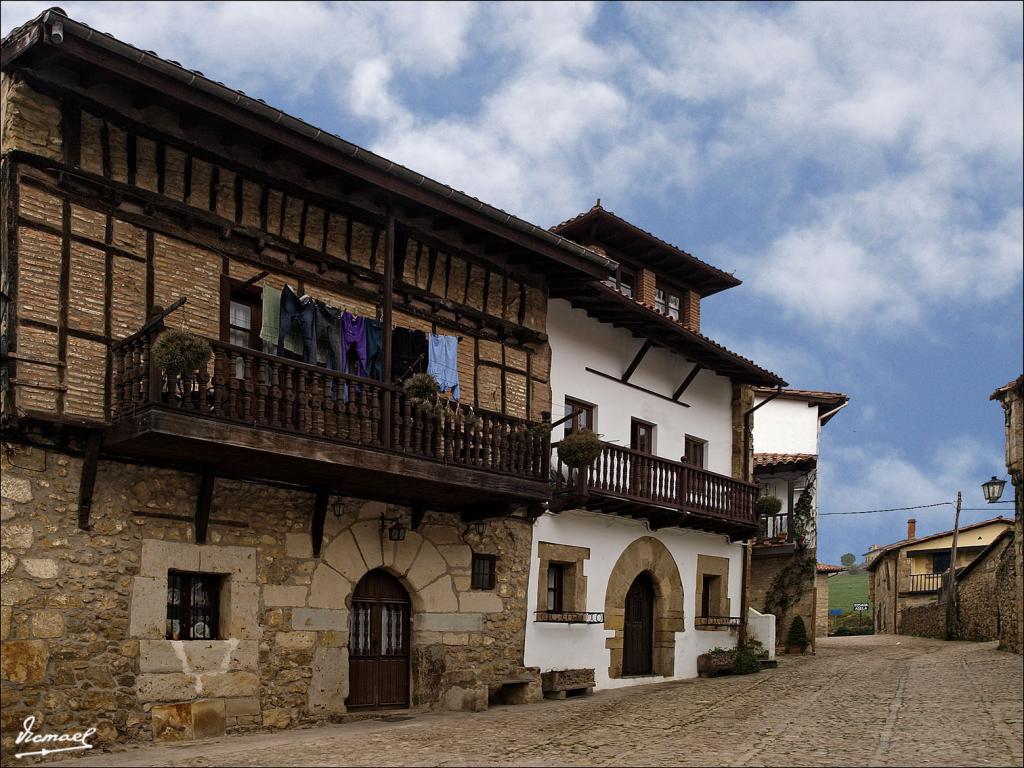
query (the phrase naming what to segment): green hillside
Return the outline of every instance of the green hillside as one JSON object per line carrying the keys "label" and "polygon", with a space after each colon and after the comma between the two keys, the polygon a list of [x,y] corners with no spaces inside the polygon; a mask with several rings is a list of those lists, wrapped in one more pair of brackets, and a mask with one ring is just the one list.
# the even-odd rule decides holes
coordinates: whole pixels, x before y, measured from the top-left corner
{"label": "green hillside", "polygon": [[853,612],[853,603],[869,603],[869,574],[865,572],[854,574],[841,573],[829,578],[829,609],[840,609],[845,613]]}

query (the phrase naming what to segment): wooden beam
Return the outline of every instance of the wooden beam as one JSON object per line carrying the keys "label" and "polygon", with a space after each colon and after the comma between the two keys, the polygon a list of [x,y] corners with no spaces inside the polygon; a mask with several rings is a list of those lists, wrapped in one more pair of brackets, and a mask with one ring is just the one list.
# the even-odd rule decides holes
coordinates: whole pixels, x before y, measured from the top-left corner
{"label": "wooden beam", "polygon": [[684,407],[690,407],[690,405],[681,401],[675,401],[668,396],[629,382],[622,381],[620,377],[605,373],[589,367],[585,367],[586,371],[595,375],[618,382],[624,386],[632,388],[671,402],[675,402]]}
{"label": "wooden beam", "polygon": [[90,513],[99,459],[103,438],[103,432],[95,431],[88,436],[82,467],[80,481],[78,511],[78,527],[82,530],[90,530]]}
{"label": "wooden beam", "polygon": [[196,544],[205,544],[206,540],[215,481],[215,475],[210,471],[205,471],[202,475],[197,501],[194,522],[194,536]]}
{"label": "wooden beam", "polygon": [[672,396],[672,400],[678,401],[679,399],[696,377],[702,368],[702,367],[699,363],[695,363],[692,369]]}
{"label": "wooden beam", "polygon": [[[396,242],[394,209],[388,204],[386,215],[382,296],[382,367],[382,378],[386,387],[392,384],[392,361],[393,306],[395,275],[395,246]],[[392,443],[392,417],[393,399],[386,389],[383,395],[382,439],[384,448],[390,448]]]}
{"label": "wooden beam", "polygon": [[640,364],[648,352],[652,347],[654,343],[652,339],[648,338],[644,342],[642,346],[624,372],[621,379],[623,383],[627,382]]}
{"label": "wooden beam", "polygon": [[314,558],[319,558],[321,553],[326,515],[329,498],[329,490],[322,488],[316,490],[314,509],[311,524],[311,537],[312,553]]}
{"label": "wooden beam", "polygon": [[425,516],[425,507],[421,505],[413,505],[411,513],[411,529],[414,531],[418,530]]}

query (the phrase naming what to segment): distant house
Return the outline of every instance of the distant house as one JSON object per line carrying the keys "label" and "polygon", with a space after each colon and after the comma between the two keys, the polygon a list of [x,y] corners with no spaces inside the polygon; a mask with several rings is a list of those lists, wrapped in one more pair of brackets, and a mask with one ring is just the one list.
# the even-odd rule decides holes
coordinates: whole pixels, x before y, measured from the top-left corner
{"label": "distant house", "polygon": [[[820,429],[848,404],[849,397],[843,393],[793,389],[779,390],[761,387],[754,390],[756,409],[753,414],[753,477],[761,496],[775,496],[782,502],[778,514],[760,516],[760,528],[752,550],[749,598],[751,607],[762,612],[774,613],[778,610],[773,595],[776,578],[802,554],[810,553],[813,558],[816,548],[816,527],[821,490],[818,478]],[[802,580],[797,599],[785,614],[777,616],[777,640],[781,644],[794,617],[800,615],[810,632],[815,636],[821,595],[814,592],[828,577],[812,573]],[[811,524],[802,542],[798,541],[794,515],[800,496],[806,489],[811,495]],[[827,622],[827,594],[824,601]]]}
{"label": "distant house", "polygon": [[[919,538],[916,534],[916,520],[912,519],[908,521],[907,537],[880,549],[866,568],[871,575],[870,595],[875,607],[875,633],[899,634],[903,626],[902,613],[910,608],[934,603],[943,585],[951,564],[953,531],[949,530]],[[1004,532],[1012,528],[1013,521],[1002,516],[962,527],[959,532],[956,563],[957,569],[969,565]]]}
{"label": "distant house", "polygon": [[815,618],[815,636],[824,637],[828,635],[829,600],[829,577],[846,571],[846,567],[822,563],[818,563],[816,567],[816,595]]}

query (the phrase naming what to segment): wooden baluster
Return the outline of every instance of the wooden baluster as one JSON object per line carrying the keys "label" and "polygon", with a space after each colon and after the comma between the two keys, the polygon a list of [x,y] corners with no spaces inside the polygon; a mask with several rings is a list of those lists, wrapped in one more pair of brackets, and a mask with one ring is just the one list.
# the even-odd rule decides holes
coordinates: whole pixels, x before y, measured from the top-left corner
{"label": "wooden baluster", "polygon": [[263,358],[257,358],[255,366],[255,423],[260,426],[265,426],[267,423],[267,400],[269,372],[269,363]]}
{"label": "wooden baluster", "polygon": [[361,427],[357,393],[353,384],[348,384],[347,390],[348,394],[348,399],[346,404],[348,431],[348,439],[354,443],[359,443],[361,438]]}
{"label": "wooden baluster", "polygon": [[453,420],[453,440],[452,445],[453,461],[460,464],[465,464],[465,458],[463,453],[465,422],[465,417],[461,408],[455,414]]}
{"label": "wooden baluster", "polygon": [[323,422],[322,416],[323,400],[323,375],[319,372],[311,372],[309,376],[309,390],[310,418],[308,430],[311,434],[317,435],[322,434]]}
{"label": "wooden baluster", "polygon": [[219,347],[214,347],[213,391],[213,415],[219,418],[223,418],[225,414],[224,410],[225,406],[225,367],[226,363],[224,350]]}
{"label": "wooden baluster", "polygon": [[358,420],[358,441],[363,444],[368,444],[371,440],[371,433],[370,414],[365,387],[357,387],[351,384],[350,389],[356,389],[355,398],[357,406]]}
{"label": "wooden baluster", "polygon": [[383,415],[384,411],[382,399],[384,392],[380,387],[375,386],[371,386],[371,418],[373,426],[373,441],[374,445],[379,446],[385,445],[385,432],[390,429],[389,425],[383,424]]}
{"label": "wooden baluster", "polygon": [[242,417],[247,424],[252,424],[254,420],[253,406],[254,400],[254,384],[253,359],[247,354],[241,354],[242,362],[243,379],[241,383],[242,399]]}
{"label": "wooden baluster", "polygon": [[236,419],[240,418],[239,397],[238,392],[240,383],[238,377],[238,363],[239,357],[237,352],[233,351],[228,351],[228,358],[227,375],[228,379],[227,416],[231,419]]}
{"label": "wooden baluster", "polygon": [[195,407],[197,412],[205,414],[209,412],[209,406],[207,398],[208,393],[209,371],[209,362],[198,369],[196,378],[197,390],[197,395],[195,401]]}
{"label": "wooden baluster", "polygon": [[323,399],[322,422],[323,435],[327,438],[332,439],[336,437],[337,431],[335,411],[335,406],[337,398],[337,392],[340,386],[337,376],[332,372],[328,372],[324,374],[324,389],[322,395]]}
{"label": "wooden baluster", "polygon": [[401,442],[402,450],[406,452],[411,452],[413,444],[413,435],[412,437],[414,419],[412,405],[408,397],[401,396],[396,393],[396,396],[400,398],[401,406]]}
{"label": "wooden baluster", "polygon": [[401,450],[403,445],[402,443],[401,430],[402,418],[400,410],[401,406],[401,402],[398,393],[393,391],[389,392],[385,391],[383,396],[391,398],[391,408],[390,412],[392,423],[390,426],[392,431],[391,447],[396,450]]}
{"label": "wooden baluster", "polygon": [[269,422],[272,427],[279,428],[282,426],[282,398],[283,394],[281,385],[282,367],[278,361],[272,360],[269,364],[270,371],[269,392],[270,403],[269,404]]}
{"label": "wooden baluster", "polygon": [[491,466],[490,461],[490,457],[492,430],[491,417],[487,414],[482,414],[481,419],[479,443],[479,465],[488,468]]}

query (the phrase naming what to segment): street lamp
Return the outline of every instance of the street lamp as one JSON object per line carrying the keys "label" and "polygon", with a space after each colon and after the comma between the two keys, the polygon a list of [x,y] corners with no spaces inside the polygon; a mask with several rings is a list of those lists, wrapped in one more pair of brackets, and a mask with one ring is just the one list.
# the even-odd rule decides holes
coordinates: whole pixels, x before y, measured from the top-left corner
{"label": "street lamp", "polygon": [[386,518],[382,512],[380,519],[380,530],[382,535],[387,532],[389,540],[395,542],[404,541],[407,529],[401,524],[401,517]]}
{"label": "street lamp", "polygon": [[995,503],[999,501],[1002,495],[1006,481],[993,476],[989,481],[984,482],[981,486],[987,503]]}

